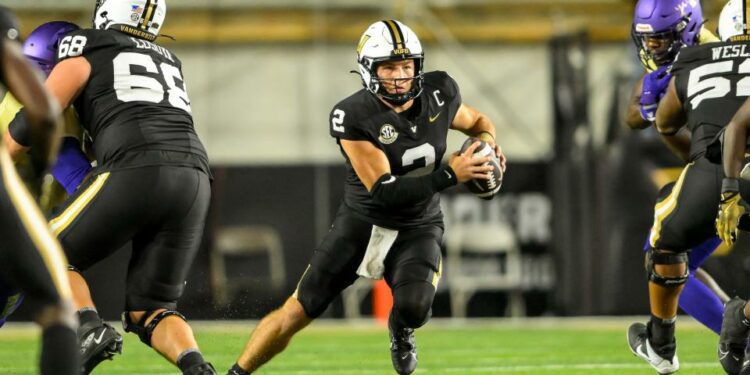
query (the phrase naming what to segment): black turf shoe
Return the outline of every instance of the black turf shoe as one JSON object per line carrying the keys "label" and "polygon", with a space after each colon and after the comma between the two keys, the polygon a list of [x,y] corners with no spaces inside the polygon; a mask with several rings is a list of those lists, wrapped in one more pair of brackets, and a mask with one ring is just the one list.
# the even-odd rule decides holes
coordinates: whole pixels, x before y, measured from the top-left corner
{"label": "black turf shoe", "polygon": [[393,329],[389,323],[389,330],[391,346],[390,347],[392,363],[397,373],[401,375],[407,375],[413,373],[417,366],[417,359],[416,346],[414,334],[414,330],[410,328]]}
{"label": "black turf shoe", "polygon": [[742,322],[744,318],[744,310],[745,301],[737,297],[735,297],[725,304],[719,342],[718,353],[719,361],[727,374],[736,375],[740,373],[746,373],[743,364],[747,343],[749,327]]}
{"label": "black turf shoe", "polygon": [[675,352],[668,358],[662,357],[651,345],[648,338],[648,330],[646,325],[641,323],[633,323],[629,328],[627,334],[628,344],[632,353],[638,357],[644,360],[661,375],[670,374],[679,371],[679,361]]}
{"label": "black turf shoe", "polygon": [[78,329],[78,336],[80,348],[79,352],[81,357],[82,369],[83,374],[88,375],[101,362],[105,360],[111,360],[115,354],[121,354],[123,340],[121,335],[110,325],[101,321],[93,322],[81,325]]}
{"label": "black turf shoe", "polygon": [[183,375],[215,375],[217,374],[214,368],[211,363],[206,362],[199,364],[195,365],[189,368],[183,372]]}

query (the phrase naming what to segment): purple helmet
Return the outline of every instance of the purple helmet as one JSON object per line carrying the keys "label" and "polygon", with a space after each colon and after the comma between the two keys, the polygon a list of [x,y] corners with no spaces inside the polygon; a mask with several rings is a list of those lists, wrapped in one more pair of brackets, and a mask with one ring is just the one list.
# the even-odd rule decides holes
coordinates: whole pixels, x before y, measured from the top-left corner
{"label": "purple helmet", "polygon": [[39,65],[37,66],[48,75],[57,62],[56,55],[59,42],[66,33],[80,29],[76,24],[63,21],[55,21],[45,23],[33,30],[24,43],[23,48],[23,54],[32,61]]}
{"label": "purple helmet", "polygon": [[[653,61],[657,66],[666,65],[671,63],[682,46],[696,45],[703,22],[704,23],[701,6],[699,0],[639,0],[636,5],[631,33],[636,46],[639,50],[640,58],[645,67],[649,67],[649,61]],[[664,45],[656,51],[649,46],[648,40],[660,40]]]}

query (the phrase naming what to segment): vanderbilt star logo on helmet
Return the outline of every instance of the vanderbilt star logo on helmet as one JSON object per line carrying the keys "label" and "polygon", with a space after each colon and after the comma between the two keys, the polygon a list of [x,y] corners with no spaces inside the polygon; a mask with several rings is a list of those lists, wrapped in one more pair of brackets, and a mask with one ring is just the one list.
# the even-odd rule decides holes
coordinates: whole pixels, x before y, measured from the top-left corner
{"label": "vanderbilt star logo on helmet", "polygon": [[750,40],[750,34],[748,31],[748,20],[750,20],[750,8],[749,0],[731,0],[726,3],[721,12],[719,18],[718,31],[720,39],[724,41],[746,41]]}
{"label": "vanderbilt star logo on helmet", "polygon": [[381,143],[386,144],[390,144],[394,142],[398,137],[398,133],[394,126],[390,124],[383,124],[380,129],[378,138]]}
{"label": "vanderbilt star logo on helmet", "polygon": [[166,0],[98,0],[94,13],[93,24],[94,29],[104,30],[105,29],[113,29],[150,41],[154,41],[158,36],[166,15]]}

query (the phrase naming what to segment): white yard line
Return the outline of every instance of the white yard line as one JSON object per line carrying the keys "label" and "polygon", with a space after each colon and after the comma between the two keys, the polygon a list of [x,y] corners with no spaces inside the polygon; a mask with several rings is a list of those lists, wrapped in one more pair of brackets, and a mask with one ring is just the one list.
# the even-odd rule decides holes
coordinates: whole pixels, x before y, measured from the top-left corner
{"label": "white yard line", "polygon": [[[428,367],[421,367],[416,370],[416,374],[428,374],[433,372],[448,373],[495,373],[528,372],[532,371],[537,372],[553,372],[567,370],[621,370],[636,369],[649,370],[648,365],[636,363],[591,363],[589,364],[556,364],[534,365],[489,366],[469,367],[441,367],[433,370]],[[336,370],[332,369],[310,370],[287,370],[276,368],[268,372],[273,373],[295,375],[320,374],[352,374],[354,370],[358,374],[382,374],[383,370],[370,370],[361,368],[353,369],[342,369]],[[689,371],[693,369],[700,369],[711,368],[719,370],[720,366],[718,362],[684,362],[680,364],[682,370]]]}
{"label": "white yard line", "polygon": [[[501,373],[523,371],[549,371],[551,372],[565,370],[596,370],[637,369],[647,369],[651,368],[647,364],[643,363],[592,363],[588,364],[555,364],[533,365],[495,366],[467,367],[444,367],[439,369],[440,372],[463,373],[469,371],[474,372]],[[720,365],[718,361],[714,362],[680,362],[681,370],[687,370],[701,368],[713,368],[720,369]],[[425,368],[424,372],[430,373],[429,368]]]}

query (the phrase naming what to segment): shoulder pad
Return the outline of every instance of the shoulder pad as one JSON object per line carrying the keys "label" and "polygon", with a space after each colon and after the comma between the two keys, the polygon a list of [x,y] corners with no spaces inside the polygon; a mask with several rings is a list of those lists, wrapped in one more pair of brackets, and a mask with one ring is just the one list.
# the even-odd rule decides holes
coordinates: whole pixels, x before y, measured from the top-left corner
{"label": "shoulder pad", "polygon": [[424,85],[440,90],[446,97],[453,98],[459,95],[459,91],[458,86],[456,82],[447,72],[441,71],[433,71],[424,74]]}
{"label": "shoulder pad", "polygon": [[675,74],[699,61],[711,60],[712,47],[720,46],[723,44],[717,43],[709,43],[698,46],[691,46],[682,48],[677,55],[671,69],[671,73]]}
{"label": "shoulder pad", "polygon": [[329,117],[330,134],[334,137],[346,139],[361,139],[361,135],[362,129],[358,129],[361,121],[377,113],[380,109],[376,102],[376,98],[366,90],[363,89],[341,101],[333,107]]}

